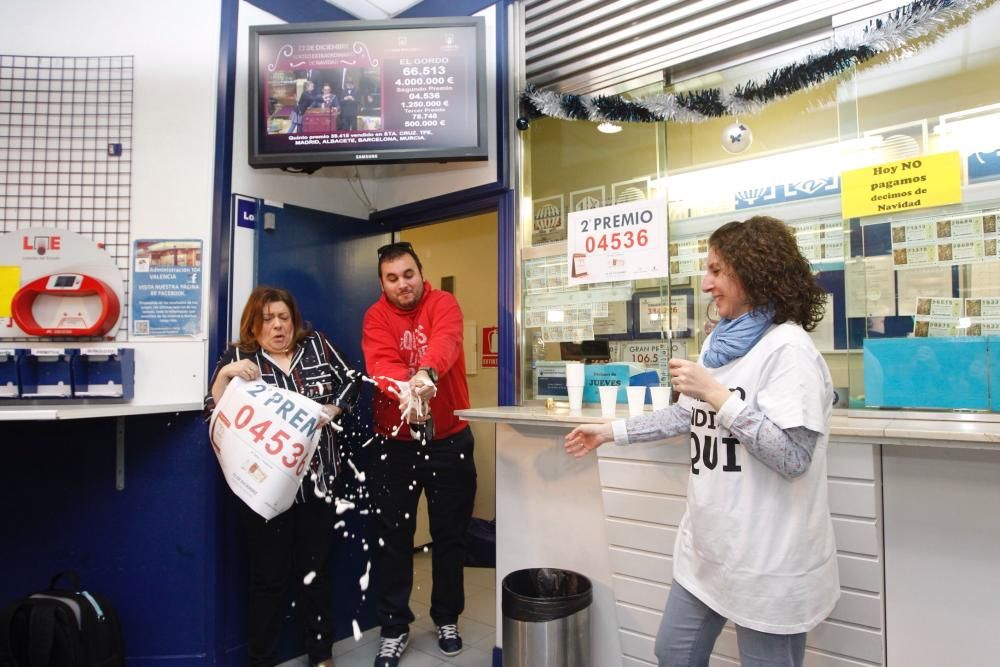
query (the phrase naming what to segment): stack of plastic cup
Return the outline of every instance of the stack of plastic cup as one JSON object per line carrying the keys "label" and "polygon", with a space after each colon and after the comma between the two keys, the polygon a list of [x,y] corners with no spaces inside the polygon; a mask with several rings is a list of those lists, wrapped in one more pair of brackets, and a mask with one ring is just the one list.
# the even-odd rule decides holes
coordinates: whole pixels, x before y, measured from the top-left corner
{"label": "stack of plastic cup", "polygon": [[659,410],[667,408],[670,405],[671,387],[650,387],[650,390],[653,410]]}
{"label": "stack of plastic cup", "polygon": [[619,386],[600,386],[598,389],[599,391],[602,417],[609,418],[615,418],[617,406],[617,399],[619,390]]}
{"label": "stack of plastic cup", "polygon": [[647,386],[631,386],[626,388],[629,414],[631,416],[641,415],[644,410],[646,392]]}
{"label": "stack of plastic cup", "polygon": [[583,363],[577,362],[566,362],[566,382],[570,411],[578,412],[582,410],[582,400],[584,385],[585,372]]}

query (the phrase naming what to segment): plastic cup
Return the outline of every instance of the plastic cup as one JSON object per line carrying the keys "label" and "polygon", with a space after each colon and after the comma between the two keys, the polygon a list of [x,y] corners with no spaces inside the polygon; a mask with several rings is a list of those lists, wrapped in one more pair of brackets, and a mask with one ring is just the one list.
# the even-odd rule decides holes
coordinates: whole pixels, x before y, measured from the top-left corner
{"label": "plastic cup", "polygon": [[667,408],[670,404],[671,391],[671,387],[650,387],[650,390],[653,410],[659,410]]}
{"label": "plastic cup", "polygon": [[646,391],[647,387],[644,386],[626,387],[629,413],[630,416],[634,416],[641,415],[644,410]]}
{"label": "plastic cup", "polygon": [[569,400],[569,409],[572,411],[578,412],[582,410],[583,391],[584,387],[582,385],[578,386],[568,386],[567,388]]}
{"label": "plastic cup", "polygon": [[600,386],[598,389],[600,397],[601,411],[602,417],[609,418],[615,418],[617,406],[617,399],[619,388],[618,386]]}
{"label": "plastic cup", "polygon": [[567,387],[574,386],[583,386],[585,381],[585,373],[584,364],[579,362],[566,362],[566,383]]}

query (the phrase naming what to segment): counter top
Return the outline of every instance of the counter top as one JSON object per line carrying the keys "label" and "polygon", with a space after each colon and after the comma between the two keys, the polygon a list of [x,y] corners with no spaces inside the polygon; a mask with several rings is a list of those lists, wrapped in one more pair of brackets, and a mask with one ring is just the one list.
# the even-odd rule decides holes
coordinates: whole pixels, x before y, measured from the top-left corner
{"label": "counter top", "polygon": [[[974,420],[974,414],[963,420],[915,418],[912,413],[899,417],[888,417],[883,414],[874,414],[869,418],[837,413],[831,420],[831,437],[838,441],[921,446],[1000,450],[1000,423],[990,420]],[[603,423],[628,417],[627,407],[620,405],[614,418],[603,418],[599,407],[584,407],[581,411],[572,412],[563,404],[550,409],[541,404],[522,406],[489,406],[456,411],[457,415],[469,421],[487,421],[508,424],[533,425],[548,425],[553,427],[568,428],[584,423]]]}
{"label": "counter top", "polygon": [[202,403],[177,403],[153,405],[136,405],[126,402],[99,403],[89,402],[67,402],[60,402],[16,404],[7,406],[0,406],[0,421],[44,421],[128,416],[157,413],[200,411],[203,407]]}

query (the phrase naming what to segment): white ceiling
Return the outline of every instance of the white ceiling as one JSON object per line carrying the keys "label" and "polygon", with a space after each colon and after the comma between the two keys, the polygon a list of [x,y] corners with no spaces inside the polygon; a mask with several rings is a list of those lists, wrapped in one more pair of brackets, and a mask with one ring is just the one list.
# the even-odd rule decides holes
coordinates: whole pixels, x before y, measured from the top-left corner
{"label": "white ceiling", "polygon": [[419,3],[421,0],[325,0],[330,4],[351,14],[359,19],[374,20],[391,18],[403,11]]}

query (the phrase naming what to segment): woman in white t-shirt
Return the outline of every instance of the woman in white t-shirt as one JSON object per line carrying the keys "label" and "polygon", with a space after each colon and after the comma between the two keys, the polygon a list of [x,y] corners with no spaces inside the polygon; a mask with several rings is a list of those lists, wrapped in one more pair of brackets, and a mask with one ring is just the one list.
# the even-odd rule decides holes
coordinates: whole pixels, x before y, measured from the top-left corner
{"label": "woman in white t-shirt", "polygon": [[710,294],[722,318],[704,344],[698,363],[674,357],[669,364],[671,385],[682,397],[668,409],[611,423],[578,426],[565,438],[565,450],[579,458],[607,441],[619,444],[653,441],[690,431],[691,462],[686,512],[680,523],[674,549],[674,579],[655,645],[660,667],[705,666],[727,618],[736,625],[742,667],[797,667],[803,664],[806,634],[832,611],[840,594],[836,554],[827,496],[826,457],[833,393],[829,369],[808,334],[823,316],[826,295],[817,283],[789,227],[774,218],[758,217],[721,226],[709,239],[708,263],[701,290]]}

